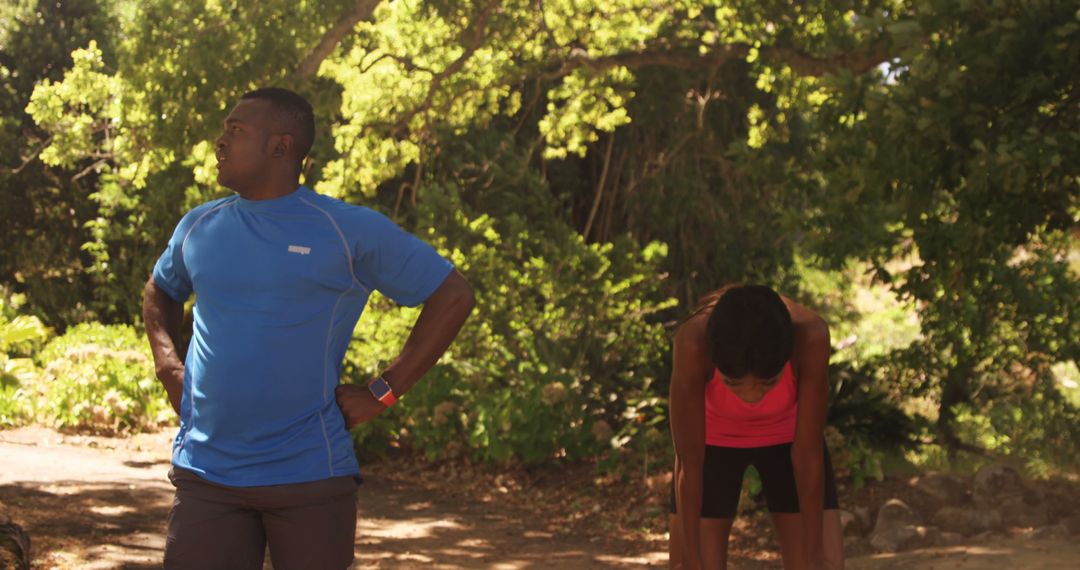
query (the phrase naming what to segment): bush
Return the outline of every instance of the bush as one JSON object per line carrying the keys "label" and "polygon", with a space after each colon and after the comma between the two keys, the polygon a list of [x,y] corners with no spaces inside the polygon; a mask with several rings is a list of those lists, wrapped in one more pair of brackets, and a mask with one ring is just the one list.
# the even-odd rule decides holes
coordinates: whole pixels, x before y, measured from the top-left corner
{"label": "bush", "polygon": [[833,465],[839,477],[850,477],[856,489],[869,479],[879,480],[883,478],[882,463],[886,453],[895,453],[918,446],[918,434],[926,428],[925,420],[907,415],[881,388],[880,384],[872,374],[846,361],[830,367],[830,402],[827,419],[826,440],[833,457]]}
{"label": "bush", "polygon": [[0,290],[0,323],[0,427],[10,427],[25,423],[32,418],[32,403],[26,388],[37,376],[39,372],[31,356],[48,337],[49,332],[37,317],[17,313],[26,300],[22,295],[8,295]]}
{"label": "bush", "polygon": [[1075,451],[1080,448],[1080,411],[1050,386],[1035,386],[1030,392],[998,397],[990,402],[958,406],[957,431],[962,439],[994,454],[1003,456],[1023,465],[1030,476],[1043,477],[1056,473],[1075,473],[1080,464]]}
{"label": "bush", "polygon": [[[572,228],[556,225],[544,232],[535,232],[522,216],[508,215],[498,220],[485,215],[469,216],[469,208],[451,191],[426,196],[419,213],[420,227],[433,227],[437,215],[440,236],[420,234],[440,248],[472,282],[478,298],[475,313],[440,364],[390,412],[356,431],[357,444],[363,451],[408,443],[435,459],[466,450],[472,458],[495,464],[515,459],[528,463],[593,456],[614,446],[633,445],[629,439],[615,437],[638,416],[635,402],[649,402],[655,395],[655,382],[663,374],[667,337],[655,314],[673,304],[658,291],[662,280],[658,265],[666,249],[657,244],[638,251],[631,243],[587,244]],[[376,296],[363,317],[347,357],[346,377],[365,382],[399,351],[417,312],[392,308],[390,303]]]}
{"label": "bush", "polygon": [[174,416],[163,388],[155,377],[148,343],[132,326],[85,323],[71,328],[63,335],[54,339],[38,354],[37,361],[45,369],[34,395],[38,402],[37,414],[40,419],[57,427],[110,433],[152,430],[173,420]]}

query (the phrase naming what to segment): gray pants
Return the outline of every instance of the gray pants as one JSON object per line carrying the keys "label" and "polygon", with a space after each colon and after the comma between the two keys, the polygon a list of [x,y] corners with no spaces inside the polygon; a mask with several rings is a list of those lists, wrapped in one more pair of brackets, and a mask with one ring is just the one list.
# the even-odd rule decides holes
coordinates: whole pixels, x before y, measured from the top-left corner
{"label": "gray pants", "polygon": [[168,475],[176,488],[174,503],[169,516],[164,565],[167,570],[262,570],[265,549],[268,544],[275,570],[344,570],[352,565],[354,554],[357,478],[347,476],[306,483],[255,487],[229,487],[210,482],[185,469],[174,467]]}

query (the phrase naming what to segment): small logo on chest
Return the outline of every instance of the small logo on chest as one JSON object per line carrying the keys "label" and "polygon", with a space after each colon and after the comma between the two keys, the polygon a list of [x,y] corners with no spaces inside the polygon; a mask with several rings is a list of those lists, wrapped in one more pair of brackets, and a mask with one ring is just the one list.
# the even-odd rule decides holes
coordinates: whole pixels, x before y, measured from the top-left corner
{"label": "small logo on chest", "polygon": [[296,253],[302,255],[307,255],[311,253],[311,248],[303,246],[295,245],[288,245],[288,252],[292,253]]}

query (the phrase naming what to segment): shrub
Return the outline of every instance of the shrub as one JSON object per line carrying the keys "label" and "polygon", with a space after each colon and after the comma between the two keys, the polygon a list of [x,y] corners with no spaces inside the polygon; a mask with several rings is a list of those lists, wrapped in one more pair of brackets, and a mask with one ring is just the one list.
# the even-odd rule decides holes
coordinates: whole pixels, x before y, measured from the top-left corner
{"label": "shrub", "polygon": [[32,403],[26,388],[37,376],[39,371],[30,355],[48,338],[49,332],[36,316],[17,314],[26,299],[20,295],[8,295],[0,290],[0,324],[0,427],[10,427],[27,422],[33,416]]}
{"label": "shrub", "polygon": [[[376,421],[356,429],[358,448],[377,449],[390,444],[410,444],[436,459],[465,449],[471,457],[494,464],[515,459],[530,463],[589,456],[631,441],[615,438],[625,432],[629,408],[654,396],[654,382],[663,372],[667,338],[655,314],[673,305],[658,291],[663,279],[657,266],[666,249],[658,244],[638,251],[629,241],[610,244],[588,244],[569,227],[556,225],[542,232],[533,231],[522,216],[508,215],[498,220],[486,215],[471,216],[453,191],[427,196],[419,213],[421,227],[432,227],[437,215],[440,236],[420,234],[441,249],[471,281],[478,297],[475,313],[442,361],[400,404]],[[376,296],[358,326],[357,339],[347,354],[346,377],[364,383],[399,351],[417,312],[392,308],[390,303]]]}
{"label": "shrub", "polygon": [[38,362],[45,369],[35,394],[39,401],[37,413],[39,418],[60,428],[81,429],[104,432],[125,432],[151,430],[171,421],[174,417],[163,387],[155,377],[148,343],[131,325],[105,325],[98,323],[83,323],[71,328],[63,335],[52,340],[38,356]]}

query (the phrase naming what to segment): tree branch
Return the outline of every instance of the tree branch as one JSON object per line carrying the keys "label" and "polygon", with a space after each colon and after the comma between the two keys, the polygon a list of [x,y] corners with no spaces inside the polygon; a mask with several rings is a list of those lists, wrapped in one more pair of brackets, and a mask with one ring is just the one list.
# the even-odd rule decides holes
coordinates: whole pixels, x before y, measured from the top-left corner
{"label": "tree branch", "polygon": [[[719,67],[734,59],[744,58],[750,53],[751,45],[742,43],[723,44],[705,53],[701,53],[697,46],[655,49],[592,57],[583,49],[576,48],[562,61],[537,75],[544,79],[555,79],[563,77],[580,68],[600,71],[621,65],[631,69],[658,66],[689,70],[708,69]],[[819,76],[837,72],[845,69],[857,74],[863,73],[890,59],[890,42],[886,37],[869,45],[851,51],[824,57],[814,56],[796,47],[788,45],[776,45],[759,48],[763,57],[780,61],[802,75]]]}
{"label": "tree branch", "polygon": [[615,134],[613,131],[608,138],[608,143],[601,174],[596,190],[596,194],[585,225],[582,235],[587,241],[600,205],[609,171],[614,143]]}
{"label": "tree branch", "polygon": [[100,167],[108,163],[109,159],[107,158],[103,158],[96,161],[85,168],[78,173],[72,176],[70,180],[73,182],[77,181],[87,175],[96,170]]}
{"label": "tree branch", "polygon": [[44,142],[27,157],[22,157],[22,162],[19,167],[6,169],[12,174],[17,175],[39,156],[41,152],[51,144],[55,136],[50,135]]}
{"label": "tree branch", "polygon": [[390,126],[389,131],[392,136],[397,136],[408,129],[409,122],[420,113],[430,109],[435,95],[444,80],[461,70],[471,57],[484,42],[487,32],[487,19],[495,8],[499,5],[499,1],[492,1],[487,4],[470,25],[461,42],[465,49],[457,58],[438,73],[434,74],[428,87],[426,95],[422,102],[410,110]]}
{"label": "tree branch", "polygon": [[741,44],[722,45],[718,50],[704,54],[700,53],[696,47],[648,50],[637,52],[630,52],[594,57],[590,57],[584,49],[574,48],[566,59],[557,63],[558,67],[538,74],[542,79],[557,79],[565,76],[580,68],[587,68],[594,71],[601,71],[619,66],[624,66],[631,69],[658,66],[690,70],[721,66],[733,59],[744,57],[749,53],[749,46]]}
{"label": "tree branch", "polygon": [[380,0],[359,0],[348,10],[340,15],[337,22],[323,36],[318,43],[299,64],[294,72],[294,77],[300,80],[306,80],[314,77],[322,63],[347,34],[352,31],[358,23],[370,19]]}
{"label": "tree branch", "polygon": [[867,45],[861,46],[851,51],[832,55],[827,57],[819,57],[811,55],[802,50],[790,45],[776,45],[762,48],[762,55],[771,59],[776,59],[786,64],[801,75],[819,77],[823,75],[834,74],[844,69],[858,76],[893,58],[891,42],[888,37],[883,37]]}
{"label": "tree branch", "polygon": [[[620,66],[635,69],[658,66],[688,70],[716,70],[732,60],[746,58],[753,48],[748,43],[733,43],[717,46],[703,53],[698,45],[682,46],[657,46],[640,51],[619,53],[593,57],[584,49],[574,46],[564,58],[525,66],[522,73],[512,78],[510,82],[552,80],[562,78],[578,69],[601,71]],[[822,57],[813,55],[793,45],[781,44],[759,48],[761,57],[784,63],[800,74],[815,77],[847,70],[857,74],[866,73],[892,57],[893,46],[888,35],[875,41],[847,52]],[[488,17],[499,2],[491,2],[484,7],[460,38],[464,50],[457,58],[438,73],[433,73],[424,99],[395,121],[372,123],[369,127],[386,130],[391,137],[408,136],[409,123],[419,114],[430,110],[437,92],[445,80],[461,70],[470,58],[486,39]],[[408,68],[408,62],[395,57]]]}

